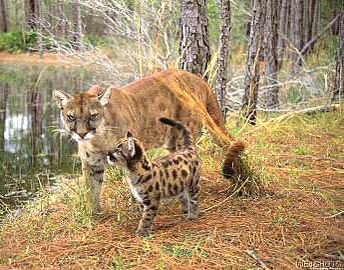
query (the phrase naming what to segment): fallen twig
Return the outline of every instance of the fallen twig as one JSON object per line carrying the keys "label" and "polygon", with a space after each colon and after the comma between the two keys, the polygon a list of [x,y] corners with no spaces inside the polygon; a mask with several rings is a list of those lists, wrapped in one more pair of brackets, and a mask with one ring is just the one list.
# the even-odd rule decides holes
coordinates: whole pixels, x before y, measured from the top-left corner
{"label": "fallen twig", "polygon": [[343,215],[344,213],[344,211],[341,211],[333,215],[326,217],[327,218],[332,218]]}
{"label": "fallen twig", "polygon": [[269,269],[266,265],[254,252],[254,250],[246,250],[246,253],[255,260],[259,262],[261,266],[265,269]]}

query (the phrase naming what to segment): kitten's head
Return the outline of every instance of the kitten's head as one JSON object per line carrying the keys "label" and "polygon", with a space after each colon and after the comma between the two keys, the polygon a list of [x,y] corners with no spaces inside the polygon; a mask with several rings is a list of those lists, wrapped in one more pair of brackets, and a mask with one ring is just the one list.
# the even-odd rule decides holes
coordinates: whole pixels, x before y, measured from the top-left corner
{"label": "kitten's head", "polygon": [[134,138],[129,131],[125,137],[120,139],[117,143],[114,150],[108,152],[108,160],[109,164],[118,165],[130,169],[138,162],[143,158],[144,154],[144,149],[142,143],[138,139]]}

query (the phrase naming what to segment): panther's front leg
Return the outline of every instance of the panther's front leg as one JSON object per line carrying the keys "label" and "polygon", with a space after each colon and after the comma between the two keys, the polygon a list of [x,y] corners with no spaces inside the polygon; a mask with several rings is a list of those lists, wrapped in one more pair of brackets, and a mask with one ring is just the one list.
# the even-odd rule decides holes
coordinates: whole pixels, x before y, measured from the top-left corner
{"label": "panther's front leg", "polygon": [[100,201],[100,197],[101,189],[104,177],[104,173],[106,168],[106,160],[102,154],[85,150],[79,148],[79,153],[82,163],[82,169],[86,187],[87,191],[86,195],[88,207],[90,213],[95,214],[101,212]]}

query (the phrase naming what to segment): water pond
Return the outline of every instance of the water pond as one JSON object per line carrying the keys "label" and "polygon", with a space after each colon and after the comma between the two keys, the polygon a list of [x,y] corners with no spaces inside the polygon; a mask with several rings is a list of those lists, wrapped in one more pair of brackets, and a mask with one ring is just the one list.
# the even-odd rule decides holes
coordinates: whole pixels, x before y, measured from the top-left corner
{"label": "water pond", "polygon": [[81,68],[70,68],[55,66],[15,64],[0,63],[0,217],[6,214],[8,210],[18,207],[35,196],[42,186],[52,185],[56,176],[63,174],[80,174],[80,169],[76,143],[67,137],[63,137],[55,130],[61,127],[59,110],[52,100],[52,89],[60,89],[70,93],[84,90],[97,81],[95,73]]}

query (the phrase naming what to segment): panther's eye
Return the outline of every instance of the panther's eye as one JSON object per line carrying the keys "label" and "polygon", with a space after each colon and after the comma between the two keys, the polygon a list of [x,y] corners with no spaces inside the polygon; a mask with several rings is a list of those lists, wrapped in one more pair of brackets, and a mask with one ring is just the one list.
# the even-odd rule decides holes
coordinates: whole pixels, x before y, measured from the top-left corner
{"label": "panther's eye", "polygon": [[67,117],[68,121],[72,122],[73,121],[75,120],[75,116],[71,114],[68,114]]}
{"label": "panther's eye", "polygon": [[89,118],[91,121],[95,121],[97,119],[98,115],[98,113],[95,113],[91,114]]}

